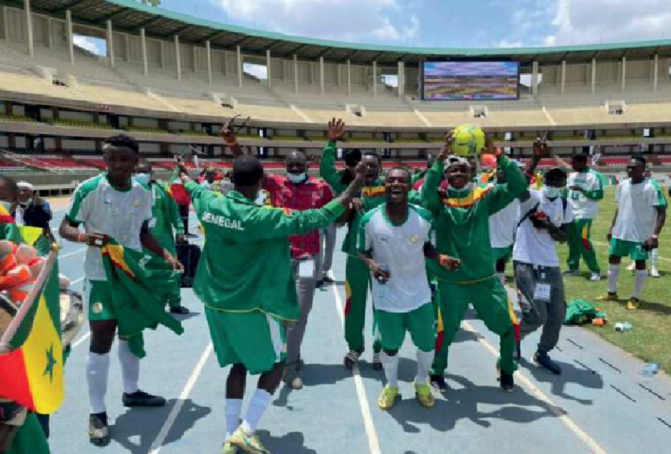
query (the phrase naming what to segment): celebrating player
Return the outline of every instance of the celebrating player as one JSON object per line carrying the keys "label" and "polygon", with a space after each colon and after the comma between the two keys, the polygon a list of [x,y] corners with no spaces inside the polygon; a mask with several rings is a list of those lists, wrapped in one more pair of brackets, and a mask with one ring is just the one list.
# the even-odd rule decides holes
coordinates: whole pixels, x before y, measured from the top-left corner
{"label": "celebrating player", "polygon": [[359,240],[359,250],[373,277],[372,284],[373,302],[383,350],[381,356],[387,383],[378,400],[379,408],[389,410],[394,404],[399,392],[397,379],[399,362],[398,352],[408,331],[417,349],[417,372],[415,387],[417,399],[424,407],[432,407],[435,403],[428,380],[428,375],[434,355],[434,313],[425,265],[425,255],[435,260],[448,269],[455,269],[459,261],[443,256],[439,257],[430,242],[432,223],[430,213],[424,209],[408,203],[408,195],[411,189],[411,173],[403,167],[389,170],[385,180],[387,202],[365,214],[362,219]]}
{"label": "celebrating player", "polygon": [[[150,232],[149,222],[152,217],[152,199],[150,191],[131,178],[138,160],[139,147],[135,139],[121,135],[108,138],[103,149],[108,171],[85,181],[74,192],[66,215],[59,229],[60,236],[69,241],[86,244],[88,248],[84,266],[86,278],[88,312],[91,334],[91,342],[86,364],[90,404],[89,435],[91,443],[102,446],[110,442],[110,436],[105,401],[110,360],[109,355],[117,327],[117,319],[111,297],[113,289],[108,286],[99,248],[105,246],[111,237],[127,248],[138,250],[145,248],[164,258],[173,269],[182,270],[181,266],[170,252],[162,248]],[[122,401],[125,406],[139,406],[152,407],[165,405],[165,399],[139,390],[138,385],[140,366],[138,357],[133,354],[125,340],[120,339],[118,352],[122,370],[124,391]],[[79,231],[80,224],[84,226],[85,234]]]}
{"label": "celebrating player", "polygon": [[[260,207],[254,203],[263,184],[264,169],[254,156],[244,155],[235,160],[233,170],[234,189],[224,197],[202,187],[190,180],[184,168],[180,176],[191,196],[199,219],[205,228],[206,240],[193,289],[204,304],[210,332],[219,364],[224,368],[232,364],[227,383],[226,399],[227,431],[224,453],[232,453],[239,449],[255,454],[268,452],[254,434],[261,418],[281,380],[285,362],[283,321],[298,321],[300,310],[292,277],[289,236],[304,234],[312,230],[325,227],[342,215],[363,182],[365,169],[361,166],[354,181],[338,200],[330,202],[323,209],[290,212],[290,209]],[[261,375],[242,424],[239,420],[248,372]]]}
{"label": "celebrating player", "polygon": [[614,301],[618,300],[617,285],[620,269],[621,257],[630,256],[636,262],[636,271],[633,294],[627,304],[627,309],[633,310],[638,308],[640,304],[640,296],[647,278],[646,261],[649,256],[649,252],[659,246],[658,239],[665,223],[667,202],[659,186],[649,179],[645,178],[646,160],[641,156],[635,156],[630,161],[627,167],[628,178],[618,185],[616,191],[617,208],[607,237],[610,242],[609,257],[608,293],[598,299],[603,300]]}
{"label": "celebrating player", "polygon": [[[489,217],[502,209],[523,193],[527,186],[525,178],[515,163],[495,149],[489,137],[482,152],[495,155],[499,166],[508,184],[485,188],[473,186],[472,169],[468,160],[458,156],[447,156],[452,144],[452,134],[448,134],[445,144],[433,167],[428,173],[422,192],[425,205],[434,214],[436,233],[436,247],[439,253],[459,258],[462,264],[458,270],[449,272],[429,262],[431,270],[438,281],[439,319],[444,321],[444,345],[437,345],[431,376],[431,384],[442,392],[447,389],[443,375],[447,366],[448,350],[462,321],[469,304],[473,304],[479,316],[489,329],[500,336],[500,386],[508,392],[514,388],[513,374],[516,368],[514,357],[516,343],[513,316],[507,293],[495,273],[489,230]],[[438,190],[445,167],[449,185],[446,198],[441,200]]]}
{"label": "celebrating player", "polygon": [[572,167],[574,171],[569,176],[567,185],[569,190],[568,197],[574,220],[569,226],[568,237],[569,254],[567,275],[579,275],[579,264],[581,255],[591,273],[590,280],[597,281],[601,279],[601,272],[591,240],[591,226],[598,213],[598,202],[604,198],[602,175],[588,167],[588,156],[584,154],[577,154],[572,157]]}

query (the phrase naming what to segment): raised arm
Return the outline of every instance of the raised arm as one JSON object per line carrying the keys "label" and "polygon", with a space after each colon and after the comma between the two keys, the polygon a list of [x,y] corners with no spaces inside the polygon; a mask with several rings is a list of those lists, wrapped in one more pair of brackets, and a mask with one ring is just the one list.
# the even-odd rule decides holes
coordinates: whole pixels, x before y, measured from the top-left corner
{"label": "raised arm", "polygon": [[487,137],[487,145],[486,152],[489,153],[497,154],[497,165],[503,172],[505,178],[506,184],[500,185],[496,185],[487,196],[489,213],[493,214],[501,210],[510,204],[515,199],[524,195],[527,190],[528,186],[527,180],[516,164],[509,159],[508,157],[501,153],[497,153],[489,137]]}
{"label": "raised arm", "polygon": [[226,144],[230,148],[234,158],[236,158],[244,154],[241,147],[238,142],[233,127],[235,117],[226,123],[224,123],[220,132],[220,135]]}
{"label": "raised arm", "polygon": [[166,188],[166,192],[168,192],[168,197],[166,197],[168,216],[169,221],[175,230],[177,237],[185,234],[184,225],[180,216],[178,206],[170,191]]}
{"label": "raised arm", "polygon": [[425,180],[420,192],[421,201],[422,206],[433,213],[437,212],[441,206],[441,202],[438,190],[444,174],[444,163],[451,147],[452,137],[452,133],[449,132],[439,154],[430,170],[426,173]]}
{"label": "raised arm", "polygon": [[341,120],[333,119],[328,125],[327,137],[328,141],[324,148],[319,167],[320,177],[326,181],[337,194],[342,192],[348,187],[341,182],[340,176],[335,167],[336,153],[337,142],[343,139],[347,132],[345,123]]}

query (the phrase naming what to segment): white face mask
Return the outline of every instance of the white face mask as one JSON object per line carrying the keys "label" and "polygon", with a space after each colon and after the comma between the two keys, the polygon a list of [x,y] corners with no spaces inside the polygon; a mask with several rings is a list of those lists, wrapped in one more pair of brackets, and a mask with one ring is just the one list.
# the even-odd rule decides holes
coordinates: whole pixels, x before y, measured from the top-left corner
{"label": "white face mask", "polygon": [[553,187],[547,186],[543,186],[543,192],[546,198],[551,199],[555,199],[561,196],[561,192],[560,188]]}
{"label": "white face mask", "polygon": [[150,174],[146,173],[139,173],[135,175],[135,177],[136,181],[144,185],[149,185],[151,179]]}
{"label": "white face mask", "polygon": [[287,177],[292,183],[297,184],[303,183],[307,178],[307,175],[304,171],[303,173],[297,174],[287,173]]}

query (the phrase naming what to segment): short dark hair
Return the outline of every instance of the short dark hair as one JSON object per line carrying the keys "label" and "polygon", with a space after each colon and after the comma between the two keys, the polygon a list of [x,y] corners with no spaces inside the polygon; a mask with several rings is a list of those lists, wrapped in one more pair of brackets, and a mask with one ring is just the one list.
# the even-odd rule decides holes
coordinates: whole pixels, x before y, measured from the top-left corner
{"label": "short dark hair", "polygon": [[402,171],[406,173],[408,177],[409,182],[412,182],[412,174],[411,170],[407,167],[405,166],[400,165],[393,167],[386,172],[386,176],[388,177],[391,172],[396,171]]}
{"label": "short dark hair", "polygon": [[354,167],[360,162],[362,158],[362,154],[360,149],[348,149],[344,151],[343,156],[345,163],[348,167]]}
{"label": "short dark hair", "polygon": [[645,166],[646,164],[646,158],[639,154],[636,154],[632,156],[631,159],[637,161],[643,165]]}
{"label": "short dark hair", "polygon": [[369,151],[367,152],[366,152],[362,155],[365,157],[371,156],[376,158],[377,159],[379,164],[382,165],[382,160],[381,156],[377,153],[373,151]]}
{"label": "short dark hair", "polygon": [[109,145],[115,147],[120,147],[129,148],[137,154],[139,154],[139,145],[137,141],[132,137],[124,134],[108,137],[105,141],[105,145]]}
{"label": "short dark hair", "polygon": [[11,177],[8,176],[3,174],[0,174],[0,182],[4,182],[12,192],[18,193],[18,186],[16,180]]}
{"label": "short dark hair", "polygon": [[586,155],[582,153],[577,153],[572,156],[572,160],[575,161],[585,163],[587,163],[587,155]]}
{"label": "short dark hair", "polygon": [[233,166],[232,179],[235,186],[240,187],[251,187],[258,183],[264,177],[264,169],[260,162],[255,156],[249,155],[244,155],[235,159]]}

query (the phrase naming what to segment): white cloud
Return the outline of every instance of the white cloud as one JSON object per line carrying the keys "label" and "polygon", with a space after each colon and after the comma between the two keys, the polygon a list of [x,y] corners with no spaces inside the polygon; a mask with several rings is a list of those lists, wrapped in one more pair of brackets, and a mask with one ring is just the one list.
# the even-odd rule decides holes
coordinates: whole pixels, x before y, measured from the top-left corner
{"label": "white cloud", "polygon": [[[94,54],[104,56],[106,52],[105,49],[105,41],[100,39],[88,37],[80,35],[74,34],[73,37],[73,41],[74,45]],[[103,43],[101,46],[101,42]]]}
{"label": "white cloud", "polygon": [[506,39],[504,39],[499,41],[496,45],[497,47],[506,48],[518,48],[523,46],[523,43],[520,41],[509,41]]}
{"label": "white cloud", "polygon": [[209,0],[221,7],[233,22],[287,34],[353,42],[370,41],[383,42],[410,42],[416,37],[420,26],[419,19],[411,10],[417,7],[417,2],[404,0],[342,0],[335,2],[331,0]]}
{"label": "white cloud", "polygon": [[668,38],[671,34],[667,25],[671,22],[671,8],[668,0],[556,0],[556,6],[554,19],[552,25],[556,28],[555,32],[545,36],[544,45],[571,45],[601,43],[609,43]]}

